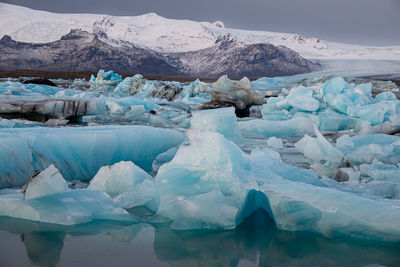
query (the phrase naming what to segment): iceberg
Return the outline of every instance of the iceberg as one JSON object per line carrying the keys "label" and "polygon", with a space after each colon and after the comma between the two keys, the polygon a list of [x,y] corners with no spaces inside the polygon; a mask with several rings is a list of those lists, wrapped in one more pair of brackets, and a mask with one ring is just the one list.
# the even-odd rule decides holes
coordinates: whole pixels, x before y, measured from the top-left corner
{"label": "iceberg", "polygon": [[347,160],[341,152],[330,144],[322,135],[319,131],[315,125],[314,130],[316,137],[317,138],[313,138],[307,135],[306,135],[300,140],[295,144],[295,148],[303,153],[305,157],[312,161],[311,168],[315,170],[321,177],[325,175],[333,178],[340,167],[346,166]]}
{"label": "iceberg", "polygon": [[21,128],[0,129],[0,178],[0,188],[19,186],[25,183],[35,172],[46,168],[53,163],[64,177],[68,180],[90,180],[102,166],[113,164],[122,161],[131,161],[144,170],[151,170],[153,162],[157,155],[181,144],[185,138],[185,134],[173,130],[142,126],[101,126],[95,127],[47,128],[43,127],[29,128],[29,132]]}
{"label": "iceberg", "polygon": [[96,190],[77,189],[59,193],[53,194],[32,199],[23,199],[23,195],[19,191],[8,192],[4,194],[0,194],[0,216],[5,216],[46,223],[65,225],[70,225],[86,223],[97,219],[110,220],[132,220],[126,211],[116,206],[111,198],[106,193]]}
{"label": "iceberg", "polygon": [[117,206],[125,209],[142,206],[147,206],[149,209],[154,210],[156,205],[154,181],[152,177],[133,163],[129,161],[123,161],[110,166],[103,166],[93,178],[90,182],[88,189],[104,191],[106,193],[113,199]]}
{"label": "iceberg", "polygon": [[288,138],[301,137],[307,134],[311,134],[314,132],[313,128],[313,124],[311,120],[302,117],[298,117],[292,119],[280,121],[270,121],[266,120],[258,119],[243,121],[238,121],[238,126],[241,133],[244,137],[251,138],[268,138],[273,136],[283,138]]}
{"label": "iceberg", "polygon": [[308,231],[320,233],[328,237],[337,236],[349,236],[359,238],[399,242],[400,238],[400,230],[398,226],[400,222],[400,206],[397,200],[393,200],[375,199],[359,196],[353,193],[345,192],[330,188],[313,186],[303,183],[289,182],[285,179],[280,182],[271,182],[267,181],[261,188],[269,200],[276,225],[279,229],[291,231]]}
{"label": "iceberg", "polygon": [[[257,184],[248,177],[238,175],[244,170],[250,168],[249,162],[244,158],[240,149],[230,141],[217,132],[191,130],[188,134],[190,145],[180,147],[172,161],[161,166],[156,177],[156,185],[157,193],[160,199],[160,203],[157,213],[173,220],[171,227],[175,229],[200,229],[204,228],[215,229],[234,229],[245,217],[239,214],[250,210],[243,210],[248,192],[258,188]],[[255,205],[249,209],[254,210],[259,207]]]}
{"label": "iceberg", "polygon": [[234,108],[220,108],[222,109],[197,111],[192,113],[191,125],[191,129],[207,130],[220,133],[230,140],[234,142],[240,142],[242,137],[238,129],[237,122],[237,118],[235,114]]}
{"label": "iceberg", "polygon": [[284,100],[281,101],[277,103],[278,108],[279,107],[285,107],[289,108],[290,106],[299,110],[300,111],[306,111],[311,112],[316,111],[318,110],[320,105],[318,100],[312,97],[314,93],[312,89],[303,86],[299,86],[299,87],[292,88],[289,93]]}
{"label": "iceberg", "polygon": [[115,73],[111,70],[107,72],[103,70],[99,70],[99,71],[96,76],[96,78],[93,74],[90,79],[91,87],[91,89],[93,89],[97,91],[110,91],[114,89],[122,80],[122,76],[119,75]]}
{"label": "iceberg", "polygon": [[71,225],[89,222],[96,219],[121,220],[131,220],[126,211],[120,208],[116,207],[111,198],[106,194],[98,190],[77,189],[73,191],[69,189],[67,183],[54,165],[51,165],[45,170],[33,177],[22,190],[23,194],[17,190],[0,190],[0,216],[5,216],[39,222],[63,225]]}

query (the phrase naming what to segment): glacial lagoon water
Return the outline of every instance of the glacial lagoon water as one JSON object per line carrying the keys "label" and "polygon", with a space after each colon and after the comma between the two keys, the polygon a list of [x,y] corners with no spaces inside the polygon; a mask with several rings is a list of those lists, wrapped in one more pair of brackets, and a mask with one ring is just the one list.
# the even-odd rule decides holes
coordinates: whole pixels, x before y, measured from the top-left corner
{"label": "glacial lagoon water", "polygon": [[48,225],[27,221],[8,218],[0,218],[0,266],[189,266],[371,266],[400,266],[400,243],[370,241],[347,238],[337,238],[329,239],[313,233],[280,231],[276,229],[273,223],[265,213],[257,212],[234,230],[224,231],[174,231],[165,223],[152,225],[140,223],[134,224],[126,224],[98,221],[88,224],[60,228],[60,226]]}

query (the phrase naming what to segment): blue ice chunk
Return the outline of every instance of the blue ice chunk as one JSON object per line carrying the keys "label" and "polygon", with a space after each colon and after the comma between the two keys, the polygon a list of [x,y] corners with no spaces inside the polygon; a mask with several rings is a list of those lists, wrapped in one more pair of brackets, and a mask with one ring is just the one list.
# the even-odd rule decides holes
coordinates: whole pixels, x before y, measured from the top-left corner
{"label": "blue ice chunk", "polygon": [[319,109],[319,102],[315,99],[311,97],[295,96],[297,97],[292,97],[288,99],[288,104],[295,108],[296,108],[301,111],[307,111],[311,112],[316,111]]}
{"label": "blue ice chunk", "polygon": [[0,94],[2,94],[20,96],[38,95],[37,96],[43,95],[47,96],[54,95],[59,92],[64,90],[64,89],[52,86],[47,85],[35,84],[25,84],[18,82],[7,81],[5,82],[0,82]]}
{"label": "blue ice chunk", "polygon": [[372,126],[382,124],[384,121],[385,109],[383,105],[380,104],[382,103],[376,103],[378,104],[373,104],[365,106],[359,107],[356,109],[354,109],[353,114],[354,116],[359,118],[370,122]]}
{"label": "blue ice chunk", "polygon": [[[331,107],[335,110],[344,114],[351,114],[353,113],[353,109],[352,107],[353,103],[351,99],[345,95],[343,94],[339,94],[335,96],[330,104]],[[349,109],[350,107],[350,111]]]}
{"label": "blue ice chunk", "polygon": [[[171,162],[161,166],[156,177],[156,186],[160,201],[158,213],[169,218],[173,221],[171,227],[177,229],[200,229],[204,228],[217,229],[233,229],[246,217],[241,216],[248,192],[258,187],[252,179],[240,174],[251,167],[248,159],[243,156],[243,152],[233,143],[224,138],[221,134],[215,132],[192,130],[188,134],[190,145],[181,147]],[[254,206],[249,209],[253,210],[259,208]]]}
{"label": "blue ice chunk", "polygon": [[396,101],[397,99],[397,98],[392,92],[388,91],[380,93],[377,95],[376,95],[375,99],[375,103],[378,103],[384,101]]}
{"label": "blue ice chunk", "polygon": [[120,97],[132,95],[138,93],[140,87],[142,87],[146,82],[146,81],[142,75],[138,74],[137,74],[132,77],[127,77],[121,82],[116,86],[112,93],[113,96],[120,96]]}
{"label": "blue ice chunk", "polygon": [[369,177],[374,180],[378,180],[392,182],[398,184],[400,184],[400,167],[399,167],[395,165],[384,164],[376,160],[375,160],[370,164],[361,164],[360,167],[360,171],[362,176]]}
{"label": "blue ice chunk", "polygon": [[69,191],[68,184],[54,165],[52,164],[46,169],[35,176],[30,180],[26,186],[25,195],[25,199],[32,199],[41,197]]}
{"label": "blue ice chunk", "polygon": [[283,108],[287,109],[291,107],[295,108],[301,111],[311,111],[309,112],[315,111],[319,109],[319,101],[313,98],[314,93],[312,89],[302,86],[299,86],[291,89],[289,94],[281,101],[277,103],[276,102],[276,106],[282,109]]}
{"label": "blue ice chunk", "polygon": [[243,121],[239,121],[238,124],[240,131],[244,137],[253,138],[267,138],[273,136],[284,138],[288,138],[301,137],[307,134],[313,134],[313,123],[308,119],[301,117],[291,119],[282,121],[273,121],[257,119],[253,120]]}
{"label": "blue ice chunk", "polygon": [[0,216],[5,216],[22,219],[47,223],[63,225],[70,225],[86,223],[98,219],[123,220],[128,220],[129,216],[126,211],[116,206],[113,201],[108,195],[101,191],[95,190],[78,189],[60,193],[33,199],[23,199],[23,195],[17,191],[0,194]]}
{"label": "blue ice chunk", "polygon": [[317,124],[320,131],[335,132],[346,130],[350,130],[359,131],[371,125],[369,122],[356,118],[344,115],[330,110],[326,110],[326,111],[318,113],[318,115],[314,117],[313,121]]}
{"label": "blue ice chunk", "polygon": [[231,108],[226,108],[206,110],[201,111],[193,112],[191,122],[191,129],[207,130],[221,133],[228,139],[234,142],[240,142],[242,138],[237,125],[237,119],[234,108],[230,107]]}
{"label": "blue ice chunk", "polygon": [[131,161],[122,161],[111,166],[102,166],[100,169],[90,182],[88,189],[104,191],[112,198],[118,207],[129,208],[145,206],[152,210],[156,208],[157,203],[155,199],[155,190],[153,178],[143,170],[138,167]]}
{"label": "blue ice chunk", "polygon": [[23,129],[0,129],[0,188],[23,185],[37,170],[42,170],[54,163],[64,177],[69,180],[90,180],[97,172],[101,166],[113,164],[120,161],[127,160],[132,161],[141,168],[148,170],[152,170],[152,163],[158,154],[162,153],[180,144],[185,138],[184,134],[176,131],[145,126],[103,126],[99,127],[49,128],[40,127],[27,130]]}
{"label": "blue ice chunk", "polygon": [[357,92],[355,88],[354,91],[350,91],[343,94],[344,95],[349,99],[350,99],[353,105],[357,106],[361,106],[365,105],[370,104],[371,101],[370,100],[368,97],[362,94]]}
{"label": "blue ice chunk", "polygon": [[282,102],[285,98],[281,96],[279,97],[272,97],[268,98],[267,103],[262,106],[261,115],[262,113],[262,118],[266,120],[274,120],[272,121],[279,120],[286,120],[290,119],[291,116],[287,110],[277,106],[278,103],[282,103],[287,104],[286,108],[290,108],[287,102]]}
{"label": "blue ice chunk", "polygon": [[276,225],[279,229],[293,231],[308,231],[320,233],[326,236],[342,236],[372,239],[376,240],[395,241],[400,241],[400,206],[397,200],[374,199],[360,196],[355,194],[338,190],[332,188],[318,187],[303,183],[293,182],[286,180],[280,180],[280,182],[272,180],[266,180],[261,189],[268,198]]}
{"label": "blue ice chunk", "polygon": [[322,86],[322,90],[325,96],[329,94],[334,96],[342,93],[349,85],[342,77],[335,77],[325,82]]}
{"label": "blue ice chunk", "polygon": [[261,148],[256,148],[251,151],[249,158],[250,158],[252,162],[252,167],[251,171],[256,178],[255,179],[259,184],[263,184],[267,177],[277,177],[296,182],[306,183],[307,184],[324,187],[326,185],[322,182],[321,182],[317,174],[311,170],[307,169],[298,168],[298,167],[289,165],[281,161],[279,153],[275,151],[271,150],[267,148],[259,149]]}
{"label": "blue ice chunk", "polygon": [[342,153],[337,149],[330,144],[322,135],[315,125],[314,130],[316,137],[314,138],[306,135],[300,140],[295,144],[295,148],[303,153],[305,157],[309,158],[312,162],[311,167],[313,169],[321,176],[325,175],[329,177],[333,178],[339,168],[345,166],[346,159]]}
{"label": "blue ice chunk", "polygon": [[381,134],[369,134],[367,135],[357,135],[350,138],[346,137],[342,137],[337,140],[336,148],[340,150],[351,162],[360,164],[365,163],[372,163],[375,158],[383,163],[396,164],[400,161],[400,137],[391,135]]}
{"label": "blue ice chunk", "polygon": [[372,99],[372,83],[368,82],[370,83],[367,83],[359,84],[353,87],[353,86],[348,87],[345,91],[347,92],[345,93],[356,93],[365,96],[367,100],[371,101]]}
{"label": "blue ice chunk", "polygon": [[106,72],[103,70],[99,70],[95,78],[93,74],[90,79],[91,87],[93,89],[97,91],[110,91],[114,89],[122,80],[122,76],[115,73],[111,70]]}
{"label": "blue ice chunk", "polygon": [[257,80],[251,82],[251,86],[253,89],[265,91],[277,90],[281,90],[283,88],[288,87],[289,84],[294,83],[300,80],[302,78],[296,77],[278,77],[270,78],[264,77]]}

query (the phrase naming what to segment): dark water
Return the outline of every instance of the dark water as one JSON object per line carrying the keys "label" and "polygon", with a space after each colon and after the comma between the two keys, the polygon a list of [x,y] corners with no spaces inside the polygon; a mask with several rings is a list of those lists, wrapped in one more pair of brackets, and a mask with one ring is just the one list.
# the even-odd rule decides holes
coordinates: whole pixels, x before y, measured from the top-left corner
{"label": "dark water", "polygon": [[340,238],[328,239],[316,234],[278,231],[265,215],[260,213],[248,219],[236,229],[231,231],[174,231],[164,224],[152,225],[140,223],[134,224],[126,224],[106,222],[99,222],[71,227],[60,227],[0,217],[0,266],[167,266],[171,265],[176,266],[367,266],[371,267],[384,266],[400,266],[400,244],[356,240]]}

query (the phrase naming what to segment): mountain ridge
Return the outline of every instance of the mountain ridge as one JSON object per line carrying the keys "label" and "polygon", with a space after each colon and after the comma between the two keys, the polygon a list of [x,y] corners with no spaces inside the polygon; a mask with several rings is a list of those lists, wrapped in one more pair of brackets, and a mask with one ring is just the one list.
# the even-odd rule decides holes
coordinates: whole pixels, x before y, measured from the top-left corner
{"label": "mountain ridge", "polygon": [[199,50],[213,46],[217,38],[226,34],[230,34],[239,40],[248,43],[270,43],[276,46],[283,45],[297,52],[302,56],[308,59],[363,59],[400,60],[400,46],[382,47],[375,47],[351,45],[340,43],[322,41],[315,37],[304,37],[297,34],[242,30],[225,28],[222,22],[218,21],[213,23],[187,20],[180,20],[165,18],[154,13],[136,16],[115,16],[96,14],[60,14],[43,11],[39,11],[24,7],[2,3],[0,3],[0,36],[9,35],[15,40],[35,43],[56,41],[73,29],[79,29],[94,33],[101,31],[107,34],[113,45],[118,45],[118,42],[128,41],[139,47],[150,49],[159,53],[184,52]]}
{"label": "mountain ridge", "polygon": [[226,74],[233,78],[238,78],[245,76],[252,78],[257,78],[265,76],[281,76],[305,73],[319,69],[319,65],[313,63],[299,56],[296,52],[284,47],[277,47],[270,44],[247,44],[227,36],[219,41],[211,48],[183,53],[162,53],[138,47],[128,42],[118,43],[115,47],[104,41],[109,39],[105,32],[92,33],[75,29],[55,42],[35,43],[19,42],[6,35],[0,41],[0,69],[28,69],[54,71],[92,71],[97,72],[98,69],[112,69],[117,72],[128,73],[139,73],[147,75],[179,76],[190,77],[205,77],[214,78]]}

